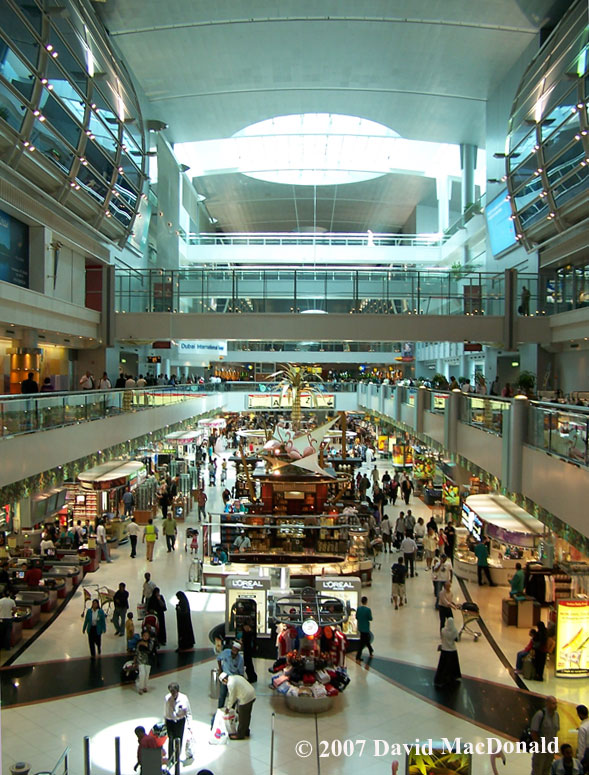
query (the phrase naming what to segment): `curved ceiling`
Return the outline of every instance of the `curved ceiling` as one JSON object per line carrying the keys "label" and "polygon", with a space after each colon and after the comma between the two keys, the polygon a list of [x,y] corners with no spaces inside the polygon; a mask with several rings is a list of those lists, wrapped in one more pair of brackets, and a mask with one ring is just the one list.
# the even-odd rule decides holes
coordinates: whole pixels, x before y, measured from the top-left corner
{"label": "curved ceiling", "polygon": [[228,137],[249,124],[278,115],[323,112],[357,115],[395,128],[405,138],[454,143],[467,142],[483,147],[485,139],[485,100],[491,88],[506,74],[533,39],[539,26],[548,23],[556,0],[365,0],[325,0],[319,4],[314,0],[212,0],[195,3],[184,0],[166,0],[164,15],[161,0],[109,0],[98,8],[107,29],[151,104],[153,116],[168,122],[173,143]]}

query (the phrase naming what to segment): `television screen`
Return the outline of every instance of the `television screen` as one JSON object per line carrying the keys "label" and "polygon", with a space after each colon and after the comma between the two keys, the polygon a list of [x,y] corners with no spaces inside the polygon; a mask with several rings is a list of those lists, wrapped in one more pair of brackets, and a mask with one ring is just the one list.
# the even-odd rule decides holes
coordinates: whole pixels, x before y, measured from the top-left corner
{"label": "television screen", "polygon": [[510,203],[507,197],[507,191],[505,188],[502,193],[491,201],[485,208],[486,224],[493,256],[497,256],[517,244],[515,227],[514,223],[511,219],[512,212]]}
{"label": "television screen", "polygon": [[60,510],[64,507],[66,502],[67,490],[63,489],[57,493],[56,506],[56,511]]}
{"label": "television screen", "polygon": [[32,501],[31,508],[31,515],[32,519],[35,524],[42,521],[46,517],[47,511],[47,498],[39,498]]}

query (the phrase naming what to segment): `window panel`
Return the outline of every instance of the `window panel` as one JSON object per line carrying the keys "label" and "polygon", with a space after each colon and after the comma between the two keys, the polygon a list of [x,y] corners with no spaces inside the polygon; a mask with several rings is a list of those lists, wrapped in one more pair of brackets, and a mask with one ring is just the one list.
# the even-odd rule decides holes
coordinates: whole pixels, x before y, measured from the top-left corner
{"label": "window panel", "polygon": [[80,185],[82,190],[94,201],[102,205],[104,203],[108,190],[107,186],[94,171],[88,166],[80,165],[76,178],[76,182]]}
{"label": "window panel", "polygon": [[579,167],[577,171],[568,178],[554,188],[554,195],[557,206],[561,206],[566,202],[585,191],[587,187],[587,181],[589,174],[589,169],[586,165],[585,167]]}
{"label": "window panel", "polygon": [[95,141],[88,140],[86,145],[85,156],[89,162],[103,179],[106,181],[111,181],[113,174],[114,166],[111,160],[106,157]]}
{"label": "window panel", "polygon": [[6,44],[1,43],[0,48],[0,73],[8,83],[12,86],[28,101],[30,101],[32,93],[34,81],[34,74]]}
{"label": "window panel", "polygon": [[544,199],[537,199],[522,211],[519,214],[520,220],[524,228],[528,227],[549,215],[550,211],[548,205]]}
{"label": "window panel", "polygon": [[13,0],[13,3],[17,6],[32,28],[40,35],[41,31],[41,26],[42,16],[41,11],[37,4],[32,0]]}
{"label": "window panel", "polygon": [[581,142],[576,143],[554,161],[547,166],[547,173],[552,187],[562,178],[566,176],[578,167],[585,157]]}
{"label": "window panel", "polygon": [[81,128],[53,95],[45,89],[41,106],[41,112],[54,129],[74,148],[78,148],[81,132]]}
{"label": "window panel", "polygon": [[61,137],[58,136],[46,122],[36,122],[31,137],[31,142],[35,145],[38,152],[42,154],[54,164],[64,175],[68,176],[74,159],[74,154]]}
{"label": "window panel", "polygon": [[49,39],[50,43],[54,48],[54,52],[58,54],[57,60],[60,66],[67,75],[68,79],[73,83],[81,95],[87,95],[88,83],[87,75],[83,63],[83,53],[81,52],[82,57],[81,61],[74,57],[62,39],[57,35],[56,30],[51,29]]}
{"label": "window panel", "polygon": [[34,38],[31,32],[16,14],[10,9],[6,3],[3,3],[1,15],[2,31],[7,41],[13,50],[20,52],[33,68],[37,68],[39,56],[39,44]]}
{"label": "window panel", "polygon": [[122,166],[123,170],[122,174],[135,190],[139,192],[141,179],[140,171],[133,162],[128,154],[125,153],[121,153],[120,165]]}
{"label": "window panel", "polygon": [[543,151],[545,160],[550,161],[559,155],[569,143],[573,140],[580,130],[578,115],[572,114],[568,109],[568,119],[552,133],[543,145]]}

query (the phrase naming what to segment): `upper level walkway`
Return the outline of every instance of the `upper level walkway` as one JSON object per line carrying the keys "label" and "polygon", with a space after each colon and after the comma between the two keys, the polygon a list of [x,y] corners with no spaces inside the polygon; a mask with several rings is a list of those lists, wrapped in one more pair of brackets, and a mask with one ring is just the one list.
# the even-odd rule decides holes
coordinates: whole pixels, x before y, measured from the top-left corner
{"label": "upper level walkway", "polygon": [[[512,270],[499,274],[431,269],[426,272],[399,268],[327,269],[275,267],[271,268],[222,269],[214,268],[170,270],[117,270],[115,281],[116,338],[133,341],[151,341],[165,339],[193,339],[196,331],[201,338],[266,340],[359,341],[455,341],[500,342],[507,348],[518,342],[548,342],[550,335],[549,317],[554,307],[546,291],[546,278],[518,274]],[[525,286],[531,292],[523,307],[517,303]]]}

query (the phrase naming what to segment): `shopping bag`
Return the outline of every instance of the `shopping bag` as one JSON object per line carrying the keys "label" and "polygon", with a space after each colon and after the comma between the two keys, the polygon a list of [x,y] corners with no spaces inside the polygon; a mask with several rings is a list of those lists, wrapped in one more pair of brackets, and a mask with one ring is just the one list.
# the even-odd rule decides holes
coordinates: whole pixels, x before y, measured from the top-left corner
{"label": "shopping bag", "polygon": [[146,612],[146,605],[141,603],[137,605],[137,619],[140,620],[144,619]]}
{"label": "shopping bag", "polygon": [[224,718],[225,727],[228,734],[232,735],[237,733],[237,715],[234,709],[229,709],[224,715],[223,720]]}
{"label": "shopping bag", "polygon": [[222,709],[218,709],[215,715],[209,739],[209,744],[216,745],[220,745],[227,744],[228,740],[228,732],[225,723],[224,716],[224,712]]}

